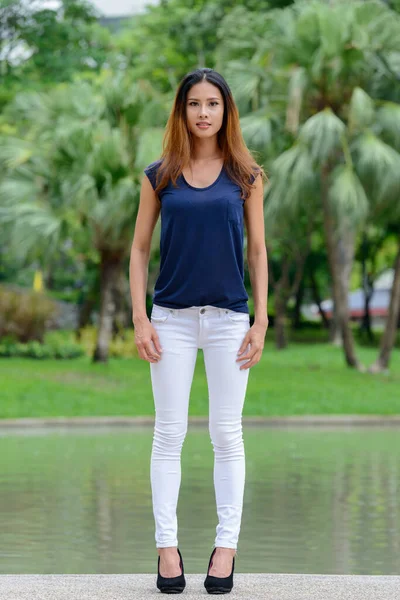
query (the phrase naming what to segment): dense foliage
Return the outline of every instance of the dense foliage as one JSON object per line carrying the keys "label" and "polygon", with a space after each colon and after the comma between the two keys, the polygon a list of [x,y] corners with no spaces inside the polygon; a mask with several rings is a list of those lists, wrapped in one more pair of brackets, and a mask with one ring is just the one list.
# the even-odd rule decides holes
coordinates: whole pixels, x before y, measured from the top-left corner
{"label": "dense foliage", "polygon": [[[43,273],[46,294],[75,301],[80,307],[79,330],[93,323],[93,313],[98,315],[98,340],[93,350],[95,360],[107,360],[111,339],[131,324],[127,278],[128,251],[137,212],[143,167],[159,155],[163,130],[179,78],[196,66],[214,67],[227,78],[239,107],[243,132],[250,148],[271,178],[265,192],[266,239],[270,268],[270,312],[279,349],[288,345],[288,326],[301,327],[301,304],[315,302],[320,308],[322,323],[330,327],[331,339],[342,342],[347,364],[362,369],[353,341],[347,306],[348,291],[361,285],[372,292],[375,278],[392,266],[395,274],[390,312],[375,369],[387,369],[399,319],[400,289],[400,8],[399,1],[361,0],[256,1],[170,0],[148,8],[146,12],[122,21],[117,31],[102,26],[91,4],[80,0],[63,0],[57,8],[42,7],[40,3],[0,0],[0,62],[1,72],[0,103],[0,281],[30,288],[35,272]],[[148,302],[159,266],[159,224],[153,238],[148,281]],[[335,302],[335,317],[329,324],[320,301],[331,294]],[[362,328],[373,338],[367,302]],[[111,321],[104,306],[113,306]]]}

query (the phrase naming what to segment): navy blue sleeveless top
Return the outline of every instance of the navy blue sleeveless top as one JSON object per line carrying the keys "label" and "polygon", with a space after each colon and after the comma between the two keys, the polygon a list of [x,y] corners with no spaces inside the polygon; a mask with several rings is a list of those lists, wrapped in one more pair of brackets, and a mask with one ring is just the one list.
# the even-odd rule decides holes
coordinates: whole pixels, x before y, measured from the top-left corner
{"label": "navy blue sleeveless top", "polygon": [[[240,198],[241,188],[229,178],[223,166],[218,178],[209,186],[202,188],[196,188],[187,183],[182,173],[177,180],[177,188],[170,182],[158,195],[161,205],[160,271],[156,281],[153,296],[153,303],[170,308],[182,308],[209,305],[233,310],[239,312],[249,313],[247,304],[248,296],[244,284],[243,242],[244,238],[243,221],[243,210],[244,200]],[[147,166],[144,170],[155,190],[157,170],[161,163],[161,158]]]}

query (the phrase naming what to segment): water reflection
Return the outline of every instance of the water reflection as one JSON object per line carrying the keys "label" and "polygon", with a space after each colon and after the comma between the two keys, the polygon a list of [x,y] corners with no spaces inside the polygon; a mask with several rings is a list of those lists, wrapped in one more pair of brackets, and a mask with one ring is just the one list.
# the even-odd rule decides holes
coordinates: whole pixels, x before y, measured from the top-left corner
{"label": "water reflection", "polygon": [[[399,502],[400,436],[396,428],[359,427],[338,429],[294,428],[267,428],[245,427],[246,467],[245,501],[236,568],[239,572],[359,574],[400,574],[400,515]],[[3,431],[0,435],[0,573],[156,573],[156,556],[149,473],[152,432],[150,428],[116,428],[32,430],[21,433]],[[182,454],[182,480],[178,511],[178,537],[187,573],[204,573],[215,536],[216,514],[212,476],[213,454],[208,432],[205,428],[189,427]]]}

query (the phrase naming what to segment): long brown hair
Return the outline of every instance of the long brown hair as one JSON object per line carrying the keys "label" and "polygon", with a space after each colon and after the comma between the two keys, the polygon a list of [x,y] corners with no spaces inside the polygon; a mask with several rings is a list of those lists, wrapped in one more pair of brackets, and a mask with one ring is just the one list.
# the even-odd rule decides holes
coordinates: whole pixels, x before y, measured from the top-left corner
{"label": "long brown hair", "polygon": [[157,173],[157,180],[156,193],[163,189],[170,180],[176,188],[176,181],[183,169],[189,162],[192,153],[193,143],[192,136],[187,126],[186,113],[186,103],[187,95],[192,86],[205,80],[218,87],[224,100],[224,112],[222,125],[217,135],[218,144],[223,154],[224,167],[229,177],[238,184],[242,191],[241,197],[245,199],[249,196],[252,186],[252,177],[259,173],[263,178],[267,178],[262,168],[255,160],[244,142],[240,126],[238,110],[230,89],[224,78],[217,72],[210,68],[199,68],[187,74],[179,84],[165,130],[162,147],[161,163]]}

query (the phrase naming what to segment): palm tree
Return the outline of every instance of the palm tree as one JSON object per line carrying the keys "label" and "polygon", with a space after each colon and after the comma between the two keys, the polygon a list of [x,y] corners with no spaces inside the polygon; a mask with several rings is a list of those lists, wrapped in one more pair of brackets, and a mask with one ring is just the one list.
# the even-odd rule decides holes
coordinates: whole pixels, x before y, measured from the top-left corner
{"label": "palm tree", "polygon": [[[275,161],[268,200],[271,210],[286,212],[288,208],[283,199],[300,206],[306,196],[320,199],[335,306],[342,329],[344,348],[348,365],[360,367],[354,352],[353,338],[348,323],[348,292],[349,266],[352,262],[357,229],[369,215],[388,206],[396,207],[395,188],[399,185],[400,153],[386,143],[377,135],[383,131],[380,116],[386,107],[384,102],[368,124],[355,123],[360,108],[355,98],[361,94],[366,101],[366,93],[357,88],[354,92],[349,108],[349,119],[347,125],[328,109],[314,115],[301,127],[296,143]],[[373,179],[375,184],[373,188],[367,185]],[[398,117],[400,126],[400,106]]]}
{"label": "palm tree", "polygon": [[[17,97],[13,110],[13,117],[23,118],[28,124],[25,139],[15,137],[3,139],[0,148],[0,158],[7,169],[7,174],[0,187],[1,223],[11,225],[14,241],[25,237],[24,248],[29,252],[42,240],[41,259],[66,236],[73,237],[75,244],[88,242],[99,255],[101,290],[98,336],[93,361],[107,361],[116,305],[115,299],[126,275],[123,268],[139,204],[139,191],[142,168],[151,160],[161,140],[162,129],[157,127],[157,118],[161,119],[163,114],[163,99],[153,95],[149,85],[141,82],[133,83],[110,74],[101,76],[100,81],[92,85],[83,82],[57,89],[49,95],[33,94]],[[155,235],[153,246],[158,242]]]}
{"label": "palm tree", "polygon": [[[391,164],[384,177],[388,188],[397,182],[394,164],[398,165],[399,156],[395,147],[385,143],[379,136],[379,126],[373,101],[366,92],[376,93],[392,78],[400,46],[400,17],[380,2],[342,2],[326,3],[321,0],[301,1],[281,11],[271,11],[266,18],[263,37],[255,40],[254,54],[246,73],[246,65],[242,64],[242,90],[248,94],[246,102],[239,96],[252,113],[250,92],[258,101],[256,105],[260,118],[259,132],[265,130],[268,113],[275,107],[286,135],[287,146],[271,168],[271,188],[267,201],[277,209],[286,210],[289,203],[301,203],[305,197],[318,199],[324,227],[337,323],[341,333],[346,362],[351,367],[362,368],[356,355],[347,306],[349,278],[353,262],[356,230],[368,214],[371,193],[362,184],[361,171],[369,151],[379,163]],[[239,70],[241,62],[236,59],[227,65],[228,75]],[[375,201],[384,203],[388,198],[381,179],[382,195]],[[269,98],[260,100],[260,89],[270,89]],[[257,128],[256,115],[252,115],[253,128]],[[378,177],[381,172],[376,165],[374,171]]]}

